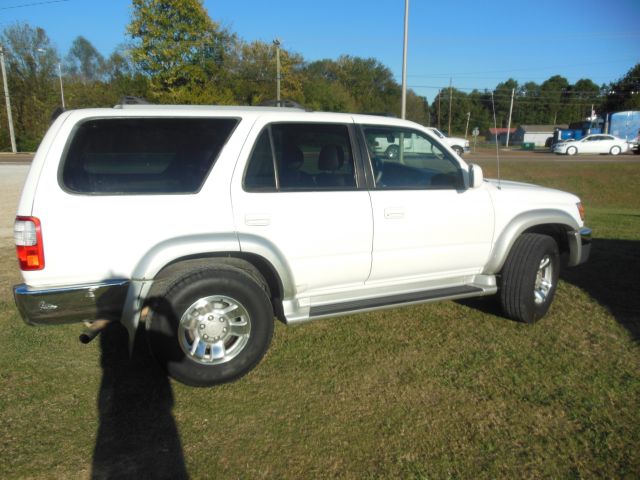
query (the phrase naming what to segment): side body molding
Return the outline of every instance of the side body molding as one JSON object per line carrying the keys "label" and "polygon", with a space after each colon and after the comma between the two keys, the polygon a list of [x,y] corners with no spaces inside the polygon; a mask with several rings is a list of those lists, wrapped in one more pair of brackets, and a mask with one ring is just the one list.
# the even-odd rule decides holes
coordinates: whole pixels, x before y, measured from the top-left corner
{"label": "side body molding", "polygon": [[[549,225],[553,224],[566,226],[568,231],[578,231],[580,227],[576,220],[569,214],[563,210],[549,209],[541,209],[525,212],[514,217],[504,229],[498,238],[493,248],[488,262],[483,271],[483,274],[494,274],[500,271],[506,260],[508,254],[517,238],[525,231],[530,228],[540,225]],[[572,256],[574,247],[580,247],[575,242],[571,242]]]}

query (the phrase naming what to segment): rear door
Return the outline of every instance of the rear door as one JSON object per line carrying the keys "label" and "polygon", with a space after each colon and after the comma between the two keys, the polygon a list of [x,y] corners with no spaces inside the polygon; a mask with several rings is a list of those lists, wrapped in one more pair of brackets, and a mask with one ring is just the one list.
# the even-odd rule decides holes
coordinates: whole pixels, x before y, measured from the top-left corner
{"label": "rear door", "polygon": [[302,122],[271,123],[259,120],[243,150],[233,179],[232,194],[234,216],[242,250],[261,254],[256,249],[264,248],[278,257],[290,270],[297,294],[310,295],[315,292],[362,286],[370,271],[373,228],[369,195],[357,173],[352,136],[353,124],[345,124],[343,115],[336,122],[310,123]]}

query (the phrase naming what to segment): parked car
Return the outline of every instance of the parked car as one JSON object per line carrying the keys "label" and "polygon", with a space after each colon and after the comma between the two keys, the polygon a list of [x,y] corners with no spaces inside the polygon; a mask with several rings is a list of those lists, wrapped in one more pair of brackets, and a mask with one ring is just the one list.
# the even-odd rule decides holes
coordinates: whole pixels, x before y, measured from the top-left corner
{"label": "parked car", "polygon": [[468,153],[470,150],[470,144],[469,140],[457,137],[451,137],[443,133],[435,127],[425,127],[430,131],[443,143],[451,147],[457,154],[461,156],[465,153]]}
{"label": "parked car", "polygon": [[[505,317],[532,324],[546,314],[555,295],[560,267],[578,265],[589,257],[591,231],[584,226],[584,210],[578,197],[565,192],[514,182],[485,180],[480,166],[467,164],[428,129],[410,121],[374,116],[312,112],[292,108],[123,105],[112,109],[90,109],[63,112],[52,124],[33,160],[18,207],[14,235],[24,283],[14,288],[15,301],[24,320],[31,325],[91,322],[85,339],[95,335],[107,320],[121,322],[133,337],[144,334],[155,357],[172,377],[188,385],[209,386],[237,379],[259,364],[270,343],[276,318],[288,324],[404,305],[498,294]],[[391,158],[380,151],[382,145],[405,143],[407,147]]]}
{"label": "parked car", "polygon": [[557,143],[553,146],[553,152],[559,154],[574,155],[578,153],[583,154],[606,154],[617,155],[628,151],[629,145],[627,141],[616,137],[612,135],[602,134],[591,134],[579,140],[570,140]]}

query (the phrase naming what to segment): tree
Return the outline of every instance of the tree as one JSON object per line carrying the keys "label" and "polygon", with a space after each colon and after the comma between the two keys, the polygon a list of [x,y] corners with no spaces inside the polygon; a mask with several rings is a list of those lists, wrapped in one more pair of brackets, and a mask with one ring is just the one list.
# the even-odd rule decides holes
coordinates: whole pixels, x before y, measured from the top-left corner
{"label": "tree", "polygon": [[620,79],[610,84],[607,90],[607,94],[605,102],[605,108],[608,113],[614,113],[618,111],[633,110],[640,110],[640,62],[632,68]]}
{"label": "tree", "polygon": [[[467,94],[453,87],[451,89],[447,88],[443,88],[435,98],[431,108],[431,121],[433,125],[445,131],[449,130],[449,106],[451,98],[451,132],[447,132],[448,134],[459,133],[464,134],[466,128],[467,114],[473,112],[472,102]],[[477,119],[477,115],[471,114],[471,118]]]}
{"label": "tree", "polygon": [[568,123],[572,119],[566,112],[566,101],[569,95],[569,83],[567,79],[559,75],[554,75],[541,84],[540,89],[540,99],[544,109],[544,122],[551,124]]}
{"label": "tree", "polygon": [[541,93],[540,86],[535,82],[529,81],[518,87],[516,94],[513,125],[532,124],[543,124],[547,122],[543,107],[540,100]]}
{"label": "tree", "polygon": [[407,90],[406,103],[406,118],[408,119],[426,126],[430,126],[429,109],[429,104],[426,97],[417,95],[414,91],[409,89]]}
{"label": "tree", "polygon": [[56,67],[59,57],[44,30],[40,28],[33,28],[26,24],[16,24],[5,29],[0,40],[4,48],[17,144],[19,150],[26,151],[34,150],[48,127],[51,115],[60,100],[55,90]]}
{"label": "tree", "polygon": [[[276,83],[277,69],[276,50],[275,46],[259,41],[248,43],[243,43],[240,48],[240,54],[233,78],[233,87],[237,100],[241,103],[251,105],[257,105],[265,101],[276,99]],[[281,98],[302,102],[304,95],[302,85],[302,68],[304,64],[301,56],[280,47],[281,81]]]}
{"label": "tree", "polygon": [[[132,20],[127,29],[134,43],[131,55],[136,68],[150,78],[152,93],[159,98],[189,102],[193,99],[200,98],[206,93],[207,86],[214,87],[213,81],[224,84],[225,74],[225,63],[234,51],[235,37],[222,29],[210,19],[200,0],[133,0],[133,11]],[[210,96],[215,96],[210,89]]]}
{"label": "tree", "polygon": [[391,70],[372,57],[367,59],[343,55],[335,63],[333,74],[346,90],[352,94],[356,102],[357,111],[365,113],[389,113],[400,114],[400,87],[394,80]]}
{"label": "tree", "polygon": [[86,38],[79,36],[74,41],[65,59],[64,66],[65,74],[76,78],[85,83],[99,80],[103,77],[106,67],[104,58]]}

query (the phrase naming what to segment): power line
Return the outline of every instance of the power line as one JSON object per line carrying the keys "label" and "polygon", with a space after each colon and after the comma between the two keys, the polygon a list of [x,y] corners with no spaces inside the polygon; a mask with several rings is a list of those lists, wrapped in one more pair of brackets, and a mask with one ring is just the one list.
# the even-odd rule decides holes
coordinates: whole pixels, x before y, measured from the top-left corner
{"label": "power line", "polygon": [[70,0],[49,0],[45,1],[42,1],[29,3],[25,4],[17,5],[12,6],[0,7],[0,10],[6,10],[19,8],[35,6],[49,4],[67,2]]}

